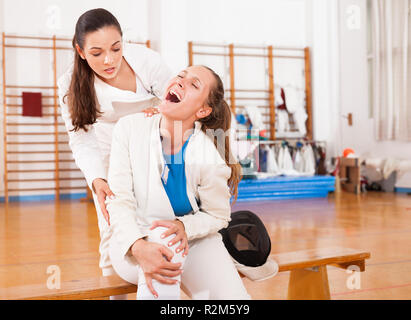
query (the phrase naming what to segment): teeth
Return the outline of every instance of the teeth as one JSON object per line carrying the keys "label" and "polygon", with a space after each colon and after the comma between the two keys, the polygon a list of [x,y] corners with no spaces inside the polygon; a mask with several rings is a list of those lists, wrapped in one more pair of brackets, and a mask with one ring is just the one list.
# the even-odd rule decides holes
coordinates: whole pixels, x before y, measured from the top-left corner
{"label": "teeth", "polygon": [[181,102],[181,98],[179,94],[173,90],[170,90],[170,93],[175,94],[173,95],[177,96],[177,97]]}

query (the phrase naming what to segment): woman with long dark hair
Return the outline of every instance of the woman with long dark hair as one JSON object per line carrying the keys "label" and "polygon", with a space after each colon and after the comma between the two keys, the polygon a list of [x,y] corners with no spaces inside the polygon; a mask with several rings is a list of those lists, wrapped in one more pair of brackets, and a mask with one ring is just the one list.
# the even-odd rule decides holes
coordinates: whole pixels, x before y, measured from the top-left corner
{"label": "woman with long dark hair", "polygon": [[105,205],[106,197],[116,197],[107,184],[107,175],[113,128],[115,124],[121,117],[148,109],[158,105],[168,82],[172,75],[169,69],[163,62],[157,53],[143,46],[123,43],[122,32],[119,22],[111,13],[104,9],[93,9],[85,13],[78,19],[73,40],[73,46],[75,55],[73,64],[59,79],[58,83],[61,111],[69,136],[69,142],[76,163],[83,173],[89,186],[92,190],[97,213],[101,240],[100,247],[100,267],[105,275],[114,274],[108,252],[108,241],[110,237],[109,218]]}
{"label": "woman with long dark hair", "polygon": [[114,129],[108,181],[117,198],[106,200],[111,219],[110,257],[117,274],[127,281],[138,284],[137,299],[179,299],[181,285],[189,296],[195,299],[246,299],[250,298],[218,231],[229,225],[231,210],[230,199],[236,195],[242,169],[231,155],[229,138],[231,111],[224,99],[224,89],[220,77],[209,68],[202,66],[192,66],[182,71],[170,81],[159,109],[160,113],[150,118],[137,114],[122,118]]}

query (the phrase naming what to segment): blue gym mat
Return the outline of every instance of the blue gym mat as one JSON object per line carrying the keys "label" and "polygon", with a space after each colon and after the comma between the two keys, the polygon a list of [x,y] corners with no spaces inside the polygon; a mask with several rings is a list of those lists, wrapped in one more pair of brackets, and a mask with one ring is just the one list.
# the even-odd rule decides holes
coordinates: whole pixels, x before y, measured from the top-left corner
{"label": "blue gym mat", "polygon": [[238,202],[249,201],[283,200],[288,199],[315,198],[327,197],[328,193],[335,190],[335,176],[305,176],[301,177],[279,176],[277,177],[253,179],[243,179],[238,186]]}

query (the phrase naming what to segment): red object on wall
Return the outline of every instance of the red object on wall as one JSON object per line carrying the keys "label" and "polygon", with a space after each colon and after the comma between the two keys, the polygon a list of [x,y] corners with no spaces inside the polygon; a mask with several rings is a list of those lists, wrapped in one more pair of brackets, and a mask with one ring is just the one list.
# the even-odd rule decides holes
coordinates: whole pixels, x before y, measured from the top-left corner
{"label": "red object on wall", "polygon": [[23,116],[36,117],[42,117],[42,93],[23,92],[22,97],[23,95]]}
{"label": "red object on wall", "polygon": [[281,110],[286,110],[287,112],[287,107],[285,93],[282,87],[281,90],[281,97],[283,100],[283,104],[282,104],[278,106],[276,107]]}

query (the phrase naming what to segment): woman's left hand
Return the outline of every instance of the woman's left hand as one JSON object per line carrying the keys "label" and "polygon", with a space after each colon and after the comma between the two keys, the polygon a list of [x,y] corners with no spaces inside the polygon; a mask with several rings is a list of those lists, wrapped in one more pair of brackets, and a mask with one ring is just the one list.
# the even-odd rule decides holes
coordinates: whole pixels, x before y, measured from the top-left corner
{"label": "woman's left hand", "polygon": [[173,234],[177,235],[168,243],[168,247],[172,247],[175,243],[181,242],[177,248],[175,253],[178,253],[184,250],[183,257],[187,256],[189,247],[188,245],[188,241],[184,225],[181,221],[177,220],[157,220],[159,221],[154,221],[150,229],[150,231],[160,226],[164,227],[169,229],[160,236],[164,239]]}
{"label": "woman's left hand", "polygon": [[146,109],[145,109],[142,111],[145,115],[145,117],[152,117],[154,115],[159,113],[159,112],[158,108],[151,107]]}

